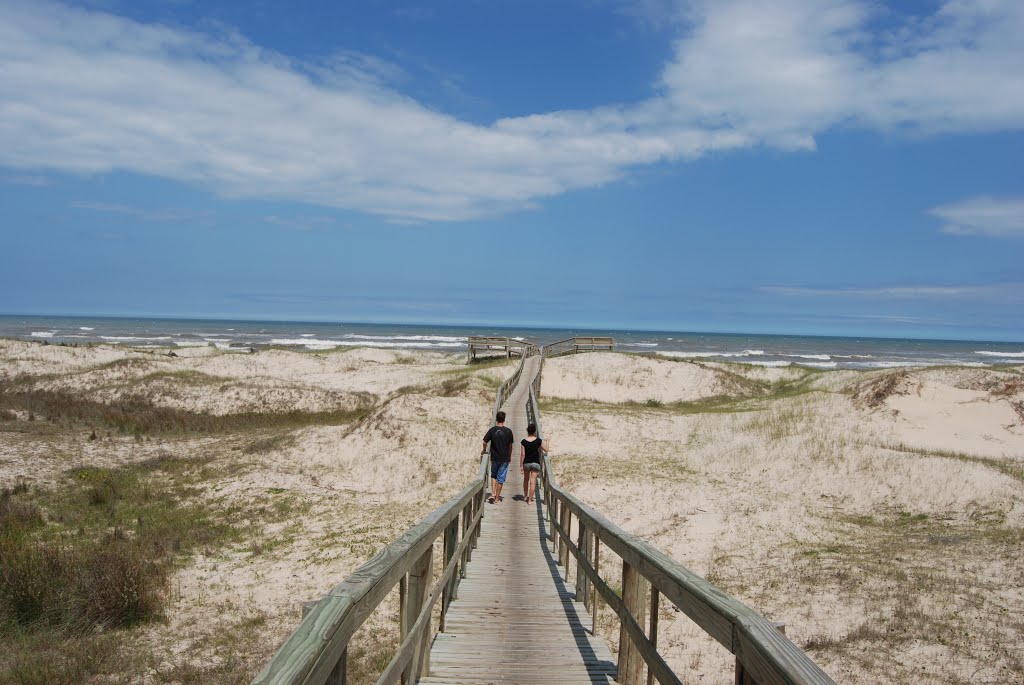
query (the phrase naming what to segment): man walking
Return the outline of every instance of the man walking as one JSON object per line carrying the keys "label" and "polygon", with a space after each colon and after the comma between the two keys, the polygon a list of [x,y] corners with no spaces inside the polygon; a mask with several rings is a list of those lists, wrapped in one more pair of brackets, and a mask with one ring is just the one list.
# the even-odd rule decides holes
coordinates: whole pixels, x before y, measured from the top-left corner
{"label": "man walking", "polygon": [[498,411],[496,415],[496,425],[491,427],[484,436],[481,456],[487,451],[488,443],[490,443],[491,480],[491,497],[488,501],[494,504],[500,503],[502,487],[505,482],[511,459],[514,437],[511,429],[504,425],[506,415],[504,411]]}

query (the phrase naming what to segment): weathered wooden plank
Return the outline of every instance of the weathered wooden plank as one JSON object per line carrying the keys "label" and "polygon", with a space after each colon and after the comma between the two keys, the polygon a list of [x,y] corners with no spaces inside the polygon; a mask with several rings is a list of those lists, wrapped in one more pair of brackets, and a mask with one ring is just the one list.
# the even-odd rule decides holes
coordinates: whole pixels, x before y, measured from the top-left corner
{"label": "weathered wooden plank", "polygon": [[[624,560],[622,571],[623,607],[638,625],[642,625],[645,616],[648,582]],[[640,685],[644,671],[644,661],[626,626],[627,622],[621,621],[620,631],[618,681],[624,685]]]}
{"label": "weathered wooden plank", "polygon": [[[648,633],[648,637],[655,650],[657,650],[658,636],[658,624],[660,603],[659,602],[659,592],[656,587],[651,587],[650,600],[650,619]],[[654,671],[648,668],[647,681],[647,685],[653,685],[654,681]]]}

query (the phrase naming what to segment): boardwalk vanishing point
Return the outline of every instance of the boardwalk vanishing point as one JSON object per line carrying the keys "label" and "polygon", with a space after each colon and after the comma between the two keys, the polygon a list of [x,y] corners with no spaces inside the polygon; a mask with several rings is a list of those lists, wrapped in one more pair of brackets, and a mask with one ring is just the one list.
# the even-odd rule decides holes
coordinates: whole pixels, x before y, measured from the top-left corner
{"label": "boardwalk vanishing point", "polygon": [[[429,676],[421,677],[420,683],[439,684],[533,683],[543,685],[607,683],[615,680],[615,661],[604,639],[590,635],[591,620],[576,602],[574,589],[568,586],[551,551],[540,499],[528,505],[521,501],[523,478],[518,469],[518,444],[504,489],[505,502],[487,506],[485,527],[473,556],[472,573],[463,581],[447,613],[445,631],[436,636],[430,654]],[[540,356],[529,357],[519,383],[502,407],[516,439],[526,436],[528,389],[539,370]]]}

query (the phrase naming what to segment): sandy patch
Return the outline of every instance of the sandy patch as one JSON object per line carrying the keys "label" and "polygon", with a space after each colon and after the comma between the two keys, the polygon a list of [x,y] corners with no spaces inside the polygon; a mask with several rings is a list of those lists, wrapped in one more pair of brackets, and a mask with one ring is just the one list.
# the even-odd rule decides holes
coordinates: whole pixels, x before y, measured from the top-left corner
{"label": "sandy patch", "polygon": [[666,361],[655,358],[616,353],[594,352],[555,358],[545,361],[542,384],[542,394],[548,398],[562,398],[590,400],[611,403],[656,401],[666,403],[697,400],[721,395],[733,389],[726,374],[700,364],[683,361]]}
{"label": "sandy patch", "polygon": [[[616,400],[640,405],[587,404],[607,364],[598,355],[581,355],[561,369],[560,398],[580,400],[569,404],[550,403],[542,416],[545,433],[556,443],[555,463],[562,484],[624,528],[644,538],[770,619],[786,621],[788,635],[841,683],[998,682],[1024,678],[1024,664],[1015,649],[1024,635],[1024,617],[1024,567],[1019,562],[1024,535],[1024,452],[1006,385],[1015,376],[984,369],[911,370],[873,407],[867,407],[857,390],[893,372],[834,371],[775,380],[807,380],[801,389],[700,414],[644,405],[652,383],[638,374],[631,394],[617,394]],[[662,606],[661,652],[685,682],[727,682],[732,657],[680,614]],[[613,645],[617,639],[617,626],[606,609],[601,623]],[[617,580],[618,559],[601,556],[606,577]],[[609,374],[621,373],[619,366],[610,363]],[[668,376],[655,367],[649,377]]]}

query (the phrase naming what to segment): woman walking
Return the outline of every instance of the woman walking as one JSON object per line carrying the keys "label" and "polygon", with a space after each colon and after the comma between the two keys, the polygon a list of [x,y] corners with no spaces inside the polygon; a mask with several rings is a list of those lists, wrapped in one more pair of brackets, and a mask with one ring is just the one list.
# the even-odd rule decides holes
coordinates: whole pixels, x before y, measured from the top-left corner
{"label": "woman walking", "polygon": [[537,430],[536,424],[532,423],[527,426],[528,437],[522,440],[520,469],[523,476],[523,490],[526,503],[531,503],[534,498],[537,477],[540,471],[540,456],[543,449],[543,441],[536,436]]}

